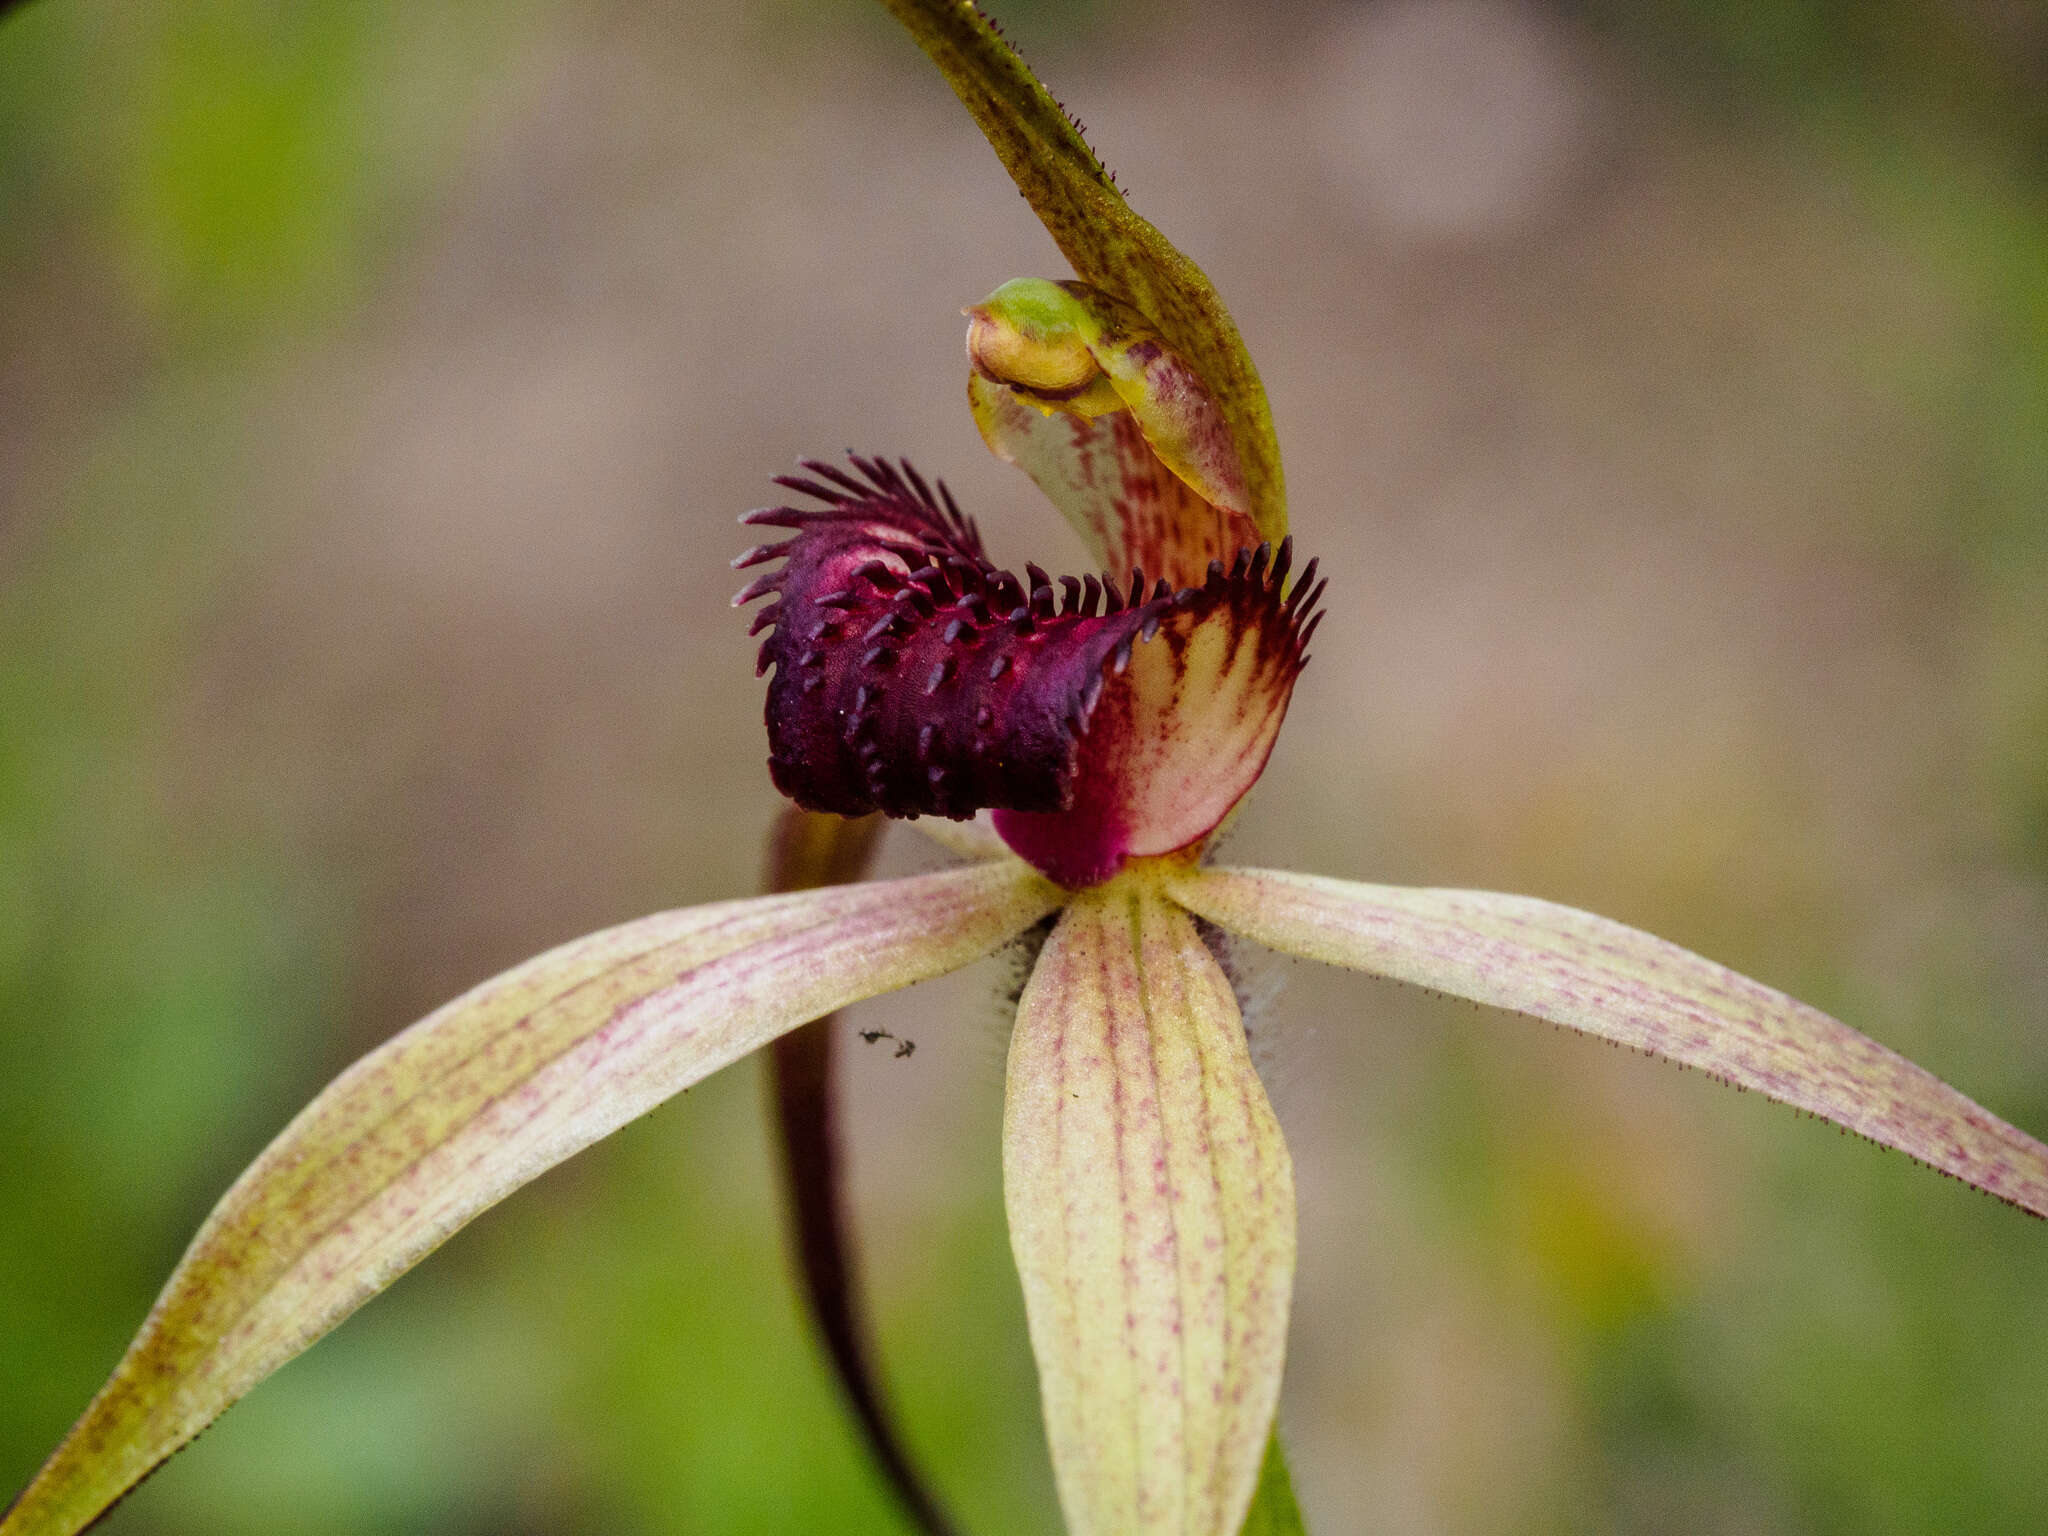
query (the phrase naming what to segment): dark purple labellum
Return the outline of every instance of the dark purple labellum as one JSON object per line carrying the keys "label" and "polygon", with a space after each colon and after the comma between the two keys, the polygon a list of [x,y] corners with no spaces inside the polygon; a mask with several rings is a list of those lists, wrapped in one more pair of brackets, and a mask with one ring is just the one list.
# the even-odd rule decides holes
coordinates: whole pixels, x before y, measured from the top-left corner
{"label": "dark purple labellum", "polygon": [[761,648],[760,667],[776,669],[766,700],[771,772],[778,788],[804,807],[854,816],[877,809],[896,817],[932,814],[960,820],[993,805],[1051,812],[1069,804],[1075,738],[1090,675],[1144,624],[1146,609],[1132,609],[1107,617],[1029,608],[1021,582],[987,562],[977,532],[945,493],[884,462],[855,459],[860,480],[819,462],[805,464],[815,478],[778,481],[825,504],[812,509],[776,508],[748,514],[747,523],[794,528],[797,537],[741,556],[741,565],[785,556],[784,568],[749,585],[739,601],[774,593],[781,601],[764,611],[774,629]]}
{"label": "dark purple labellum", "polygon": [[1258,775],[1299,670],[1314,596],[1312,568],[1285,599],[1286,546],[1268,569],[1265,549],[1177,593],[1134,572],[1128,581],[1054,581],[1033,565],[1024,581],[988,563],[977,532],[941,485],[935,493],[910,467],[853,457],[855,475],[816,461],[778,482],[818,500],[819,507],[761,509],[742,521],[794,529],[794,538],[743,554],[741,567],[782,557],[784,567],[749,584],[735,602],[773,594],[759,668],[774,668],[766,709],[772,775],[779,790],[813,811],[966,818],[989,807],[1017,851],[1058,880],[1080,886],[1103,878],[1132,854],[1170,851],[1207,833]]}

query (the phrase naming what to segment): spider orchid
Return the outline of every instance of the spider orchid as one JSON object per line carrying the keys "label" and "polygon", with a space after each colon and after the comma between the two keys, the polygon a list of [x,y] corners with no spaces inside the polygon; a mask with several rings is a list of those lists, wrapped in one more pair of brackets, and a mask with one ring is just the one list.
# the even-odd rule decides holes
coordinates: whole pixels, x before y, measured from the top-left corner
{"label": "spider orchid", "polygon": [[[111,1380],[0,1523],[0,1536],[61,1536],[82,1529],[239,1396],[501,1197],[719,1067],[841,1006],[959,968],[1049,925],[1021,995],[1010,1045],[1003,1133],[1005,1196],[1067,1527],[1086,1536],[1228,1536],[1292,1503],[1266,1454],[1280,1385],[1295,1251],[1291,1165],[1205,924],[1283,952],[1409,982],[1632,1045],[1824,1117],[2035,1213],[2048,1216],[2048,1149],[1882,1046],[1778,992],[1621,924],[1522,896],[1381,886],[1204,863],[1205,846],[1263,769],[1303,665],[1321,585],[1291,561],[1277,452],[1257,375],[1205,277],[1130,210],[1073,125],[968,0],[888,0],[970,109],[1080,278],[1009,284],[969,311],[970,403],[988,446],[1027,471],[1089,541],[1106,579],[999,571],[949,496],[907,468],[862,458],[783,481],[806,502],[748,515],[793,535],[738,562],[776,566],[740,595],[778,599],[761,617],[771,775],[809,812],[923,818],[972,857],[962,867],[888,882],[827,885],[660,914],[569,943],[482,984],[391,1040],[335,1080],[263,1153],[209,1216]],[[873,823],[823,819],[812,874],[854,864]]]}

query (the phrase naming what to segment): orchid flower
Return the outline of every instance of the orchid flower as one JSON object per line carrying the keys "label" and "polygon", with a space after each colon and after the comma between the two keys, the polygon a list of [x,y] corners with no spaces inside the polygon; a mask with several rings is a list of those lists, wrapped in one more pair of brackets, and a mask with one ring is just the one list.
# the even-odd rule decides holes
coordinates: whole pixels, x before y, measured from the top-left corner
{"label": "orchid flower", "polygon": [[704,1076],[836,1008],[960,968],[1031,934],[1042,935],[1010,1036],[1002,1143],[1005,1195],[1063,1516],[1076,1536],[1226,1536],[1292,1502],[1268,1449],[1279,1394],[1296,1251],[1290,1156],[1256,1071],[1212,931],[1557,1023],[1688,1065],[1827,1119],[2039,1215],[2048,1215],[2048,1149],[1909,1062],[1811,1007],[1643,932],[1526,896],[1387,886],[1207,863],[1207,847],[1262,772],[1304,665],[1322,586],[1292,559],[1276,443],[1257,374],[1208,280],[1126,203],[1069,119],[968,0],[887,0],[957,91],[1073,266],[1075,280],[1011,282],[968,311],[969,401],[986,445],[1027,472],[1086,538],[1103,577],[1000,571],[944,487],[878,458],[811,464],[784,482],[802,501],[747,515],[793,535],[736,562],[774,567],[739,595],[777,599],[759,615],[772,779],[801,808],[838,817],[916,818],[969,858],[961,867],[886,882],[827,885],[659,914],[568,943],[477,986],[350,1067],[281,1133],[208,1217],[113,1376],[0,1523],[0,1536],[64,1536],[82,1529],[241,1395],[500,1198]]}

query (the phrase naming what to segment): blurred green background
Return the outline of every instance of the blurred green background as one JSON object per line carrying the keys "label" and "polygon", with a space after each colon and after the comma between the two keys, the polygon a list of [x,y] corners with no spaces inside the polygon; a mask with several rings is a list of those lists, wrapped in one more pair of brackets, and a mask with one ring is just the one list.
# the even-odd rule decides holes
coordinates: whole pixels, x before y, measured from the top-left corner
{"label": "blurred green background", "polygon": [[[799,453],[887,450],[949,477],[1009,562],[1074,549],[1024,481],[983,454],[960,403],[959,304],[1059,260],[949,97],[890,23],[849,0],[708,3],[42,0],[0,23],[0,1490],[19,1485],[103,1377],[209,1203],[292,1111],[347,1060],[472,981],[553,941],[650,909],[751,891],[771,804],[745,625],[726,609],[737,514]],[[1822,1004],[2044,1134],[2048,1110],[2048,11],[2022,0],[1127,4],[1012,0],[998,9],[1146,211],[1210,269],[1264,369],[1287,452],[1297,534],[1332,572],[1332,615],[1232,857],[1364,878],[1521,889],[1643,924]],[[1257,1048],[1301,1166],[1303,1257],[1284,1419],[1319,1533],[2048,1531],[2048,1230],[1976,1194],[1694,1074],[1386,985],[1250,959]],[[110,1533],[732,1533],[900,1529],[849,1436],[786,1277],[756,1066],[742,1064],[501,1206],[229,1415],[107,1522]],[[856,1015],[918,1040],[914,1058],[850,1046],[851,1154],[880,1332],[909,1435],[974,1533],[1043,1532],[1056,1522],[996,1181],[1004,974],[998,965]],[[888,868],[935,859],[899,831]]]}

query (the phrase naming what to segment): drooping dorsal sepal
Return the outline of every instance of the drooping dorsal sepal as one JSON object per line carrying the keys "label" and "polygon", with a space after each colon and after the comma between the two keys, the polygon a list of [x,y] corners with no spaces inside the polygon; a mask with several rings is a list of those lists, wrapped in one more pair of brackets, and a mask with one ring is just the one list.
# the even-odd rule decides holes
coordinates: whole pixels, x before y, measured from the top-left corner
{"label": "drooping dorsal sepal", "polygon": [[1236,439],[1221,405],[1197,369],[1169,345],[1139,311],[1083,283],[1020,278],[968,309],[969,402],[984,440],[995,454],[1025,470],[1085,538],[1096,558],[1109,570],[1141,568],[1178,586],[1200,582],[1209,563],[1258,544]]}
{"label": "drooping dorsal sepal", "polygon": [[1290,591],[1285,584],[1289,548],[1240,552],[1231,568],[1216,562],[1202,583],[1177,590],[1138,571],[1123,579],[1053,579],[1032,565],[1023,579],[994,567],[943,486],[933,490],[909,468],[854,458],[855,475],[815,461],[782,482],[822,504],[754,511],[744,521],[794,529],[794,538],[747,552],[736,565],[784,559],[782,569],[754,580],[735,601],[775,594],[754,625],[774,629],[761,648],[761,669],[774,668],[766,709],[774,782],[798,804],[820,811],[962,818],[991,807],[1012,847],[1056,880],[1080,887],[1107,877],[1128,857],[1181,847],[1210,831],[1258,776],[1302,664],[1316,596],[1312,566]]}

